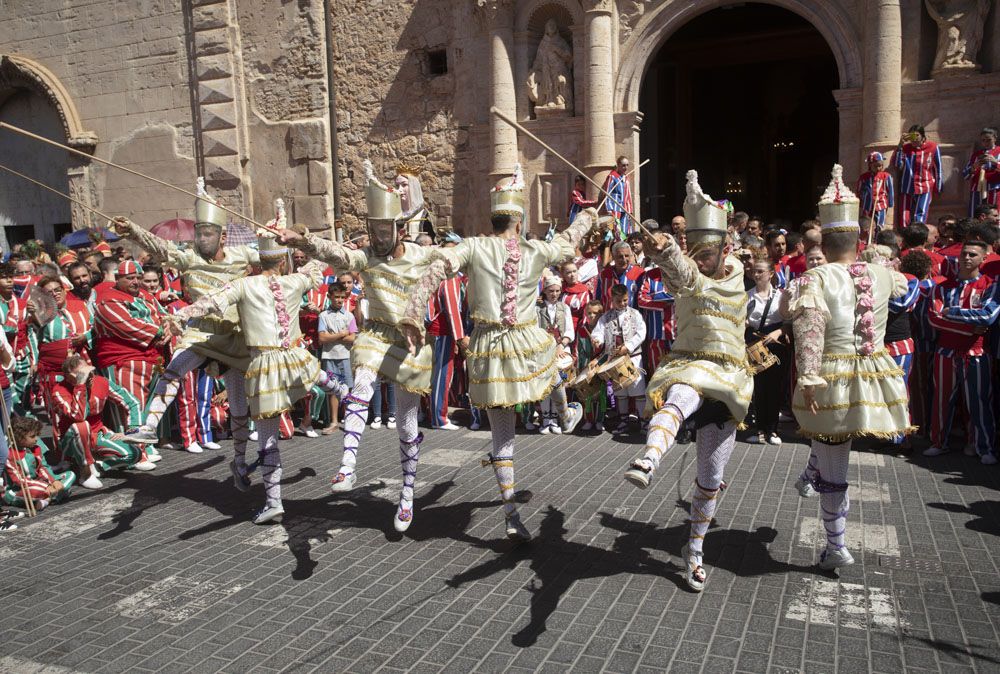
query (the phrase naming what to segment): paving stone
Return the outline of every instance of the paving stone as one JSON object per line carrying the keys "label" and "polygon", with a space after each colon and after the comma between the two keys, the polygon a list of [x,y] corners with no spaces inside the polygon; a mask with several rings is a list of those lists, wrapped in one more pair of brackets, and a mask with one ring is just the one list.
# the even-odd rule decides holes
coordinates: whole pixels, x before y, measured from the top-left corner
{"label": "paving stone", "polygon": [[[59,666],[85,672],[378,671],[829,672],[834,661],[837,671],[987,671],[995,668],[1000,610],[997,586],[1000,530],[966,525],[1000,515],[996,506],[965,505],[995,502],[1000,476],[947,455],[938,464],[854,451],[849,480],[860,489],[847,524],[855,539],[874,547],[855,551],[858,563],[837,575],[816,572],[814,531],[803,537],[803,522],[816,525],[818,503],[788,493],[787,477],[800,471],[805,448],[790,442],[765,452],[739,442],[726,473],[730,484],[705,542],[709,584],[701,595],[688,592],[676,565],[688,513],[676,505],[678,484],[686,500],[695,467],[676,456],[665,458],[661,473],[670,477],[641,492],[618,480],[619,471],[639,449],[639,441],[518,435],[518,480],[534,496],[522,509],[536,540],[516,548],[503,540],[492,474],[444,460],[422,464],[415,523],[404,537],[395,536],[389,524],[398,487],[397,441],[392,430],[366,432],[362,466],[369,485],[346,497],[330,498],[325,481],[330,461],[329,441],[298,438],[287,443],[284,524],[257,529],[247,522],[260,488],[245,496],[230,489],[224,453],[168,453],[155,476],[108,476],[108,488],[50,509],[12,535],[0,555],[11,578],[32,574],[33,586],[5,585],[0,629],[6,634],[0,672]],[[605,491],[591,492],[594,466],[609,467]],[[912,559],[947,565],[947,577],[902,562]],[[82,591],[68,609],[62,591],[69,576]],[[429,447],[448,434],[426,430]],[[41,651],[29,633],[51,636]]]}

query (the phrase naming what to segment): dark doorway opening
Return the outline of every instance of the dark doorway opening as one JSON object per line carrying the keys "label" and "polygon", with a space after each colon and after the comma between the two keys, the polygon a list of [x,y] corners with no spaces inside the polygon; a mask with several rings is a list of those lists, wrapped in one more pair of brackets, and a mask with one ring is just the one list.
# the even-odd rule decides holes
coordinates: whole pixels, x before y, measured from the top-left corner
{"label": "dark doorway opening", "polygon": [[832,91],[840,87],[836,61],[825,39],[807,20],[786,9],[759,3],[743,3],[711,11],[692,19],[666,41],[647,69],[640,95],[640,108],[645,114],[640,140],[641,158],[653,158],[641,175],[642,213],[662,222],[681,212],[686,170],[697,169],[702,187],[715,198],[733,200],[735,208],[774,222],[796,225],[815,214],[815,204],[829,179],[830,170],[837,157],[839,119]]}

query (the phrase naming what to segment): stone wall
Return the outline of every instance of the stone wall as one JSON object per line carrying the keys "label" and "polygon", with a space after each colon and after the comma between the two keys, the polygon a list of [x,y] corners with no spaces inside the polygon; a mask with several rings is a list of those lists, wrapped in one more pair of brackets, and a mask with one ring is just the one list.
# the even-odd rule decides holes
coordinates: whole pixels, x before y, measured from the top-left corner
{"label": "stone wall", "polygon": [[[37,0],[19,4],[16,10],[8,2],[0,28],[0,53],[24,55],[46,66],[61,81],[78,108],[84,129],[95,133],[100,141],[95,150],[98,157],[129,162],[135,169],[151,171],[169,181],[192,188],[197,173],[193,158],[192,100],[189,92],[184,19],[181,0],[111,3],[100,1]],[[136,183],[126,174],[93,164],[85,169],[91,198],[98,208],[131,215],[137,222],[149,224],[190,211],[192,199],[161,187]],[[16,165],[18,157],[6,158]]]}
{"label": "stone wall", "polygon": [[[338,0],[333,7],[335,42],[335,79],[341,171],[341,207],[346,227],[357,227],[365,215],[362,161],[370,157],[379,176],[391,180],[398,159],[422,165],[421,181],[425,199],[436,218],[461,229],[464,223],[454,217],[464,206],[467,187],[464,176],[474,163],[468,155],[468,126],[472,114],[481,113],[477,95],[483,85],[475,80],[477,53],[470,41],[471,3],[446,0],[404,0],[392,3],[372,2],[368,0]],[[446,50],[448,73],[431,75],[428,54],[437,50]]]}

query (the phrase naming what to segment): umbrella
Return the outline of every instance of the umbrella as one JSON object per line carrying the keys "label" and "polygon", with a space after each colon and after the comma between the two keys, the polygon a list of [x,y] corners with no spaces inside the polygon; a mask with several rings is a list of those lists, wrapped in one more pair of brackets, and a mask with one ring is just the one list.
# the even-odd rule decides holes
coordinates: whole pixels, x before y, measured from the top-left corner
{"label": "umbrella", "polygon": [[[93,242],[90,237],[91,232],[96,231],[92,229],[79,229],[71,232],[60,239],[61,244],[71,248],[91,245]],[[102,228],[97,230],[105,241],[112,242],[119,240],[120,238],[117,234],[105,228]]]}
{"label": "umbrella", "polygon": [[155,225],[150,229],[151,233],[163,239],[179,242],[194,240],[194,220],[176,218],[164,221]]}
{"label": "umbrella", "polygon": [[244,224],[230,223],[227,230],[226,237],[226,246],[257,245],[257,237],[251,229]]}

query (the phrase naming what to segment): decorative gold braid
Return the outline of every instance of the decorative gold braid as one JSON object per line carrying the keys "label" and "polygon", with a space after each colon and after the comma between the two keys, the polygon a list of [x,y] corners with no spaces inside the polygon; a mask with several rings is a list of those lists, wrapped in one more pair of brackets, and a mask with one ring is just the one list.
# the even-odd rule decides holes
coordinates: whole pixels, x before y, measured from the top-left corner
{"label": "decorative gold braid", "polygon": [[846,380],[864,379],[865,380],[878,380],[904,376],[904,372],[900,369],[894,369],[880,372],[857,372],[843,373],[821,374],[815,375],[830,383]]}
{"label": "decorative gold braid", "polygon": [[512,351],[494,350],[481,352],[471,351],[466,352],[466,358],[493,358],[508,359],[542,352],[549,348],[552,348],[552,342],[543,342],[533,347]]}
{"label": "decorative gold braid", "polygon": [[474,315],[471,320],[477,327],[481,325],[486,327],[504,330],[513,329],[521,329],[532,326],[537,326],[537,320],[538,319],[514,324],[510,326],[506,325],[501,322],[486,318],[478,315]]}
{"label": "decorative gold braid", "polygon": [[716,317],[727,321],[735,325],[741,325],[742,322],[739,318],[731,316],[723,312],[705,308],[692,309],[693,315]]}
{"label": "decorative gold braid", "polygon": [[821,358],[826,361],[867,361],[875,358],[879,358],[885,356],[889,356],[888,350],[880,350],[868,356],[863,356],[855,354],[823,353]]}
{"label": "decorative gold braid", "polygon": [[[879,401],[856,401],[823,406],[818,406],[818,411],[836,411],[850,409],[858,407],[885,408],[900,406],[907,406],[909,402],[908,398],[901,398],[895,400],[883,402]],[[810,407],[803,405],[793,405],[793,410],[807,411]]]}
{"label": "decorative gold braid", "polygon": [[[519,377],[497,377],[481,379],[474,379],[470,378],[470,384],[475,384],[479,385],[483,384],[500,383],[521,383],[543,377],[545,372],[554,368],[556,360],[556,356],[554,353],[552,359],[544,366],[535,372]],[[558,385],[556,382],[549,390]]]}
{"label": "decorative gold braid", "polygon": [[695,351],[676,350],[664,355],[664,359],[668,362],[673,362],[679,360],[706,360],[725,365],[730,365],[744,369],[749,369],[749,364],[745,356],[740,358],[722,352],[701,350]]}

